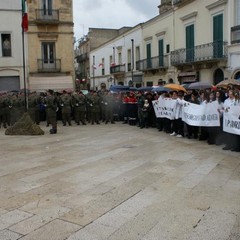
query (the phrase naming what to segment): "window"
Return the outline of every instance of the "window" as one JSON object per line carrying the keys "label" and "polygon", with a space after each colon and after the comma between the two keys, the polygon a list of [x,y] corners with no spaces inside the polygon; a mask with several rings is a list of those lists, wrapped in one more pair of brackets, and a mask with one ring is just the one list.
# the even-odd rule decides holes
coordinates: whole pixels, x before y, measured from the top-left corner
{"label": "window", "polygon": [[52,0],[42,0],[43,14],[44,15],[52,15]]}
{"label": "window", "polygon": [[1,34],[1,40],[2,52],[2,56],[5,57],[11,57],[12,55],[11,39],[11,35],[9,34]]}
{"label": "window", "polygon": [[236,4],[235,8],[236,10],[236,24],[234,25],[240,25],[240,1],[239,0],[235,0]]}
{"label": "window", "polygon": [[186,37],[186,61],[189,62],[193,62],[194,60],[194,54],[195,56],[194,49],[195,45],[194,34],[194,24],[192,24],[186,27],[186,33],[185,31]]}
{"label": "window", "polygon": [[153,82],[151,81],[147,81],[146,84],[147,87],[152,87],[153,86]]}
{"label": "window", "polygon": [[146,45],[146,49],[147,61],[147,68],[151,68],[152,67],[151,54],[151,43],[149,43]]}
{"label": "window", "polygon": [[213,52],[214,58],[221,58],[223,55],[223,14],[220,14],[213,17]]}
{"label": "window", "polygon": [[122,53],[120,51],[118,54],[118,63],[119,65],[122,64]]}
{"label": "window", "polygon": [[42,49],[43,59],[44,63],[52,63],[54,62],[55,48],[55,43],[49,43],[46,42],[42,43]]}
{"label": "window", "polygon": [[161,39],[158,41],[158,45],[159,57],[159,66],[163,67],[164,65],[164,41],[165,40]]}
{"label": "window", "polygon": [[166,46],[166,53],[170,53],[170,45],[168,43]]}

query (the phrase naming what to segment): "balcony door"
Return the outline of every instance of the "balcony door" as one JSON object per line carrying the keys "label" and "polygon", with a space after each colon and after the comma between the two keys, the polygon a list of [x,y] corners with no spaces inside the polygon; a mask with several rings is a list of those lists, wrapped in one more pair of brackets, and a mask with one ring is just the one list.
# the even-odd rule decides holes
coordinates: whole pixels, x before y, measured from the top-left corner
{"label": "balcony door", "polygon": [[194,60],[194,49],[195,45],[194,36],[194,24],[187,26],[186,29],[186,62],[193,62]]}
{"label": "balcony door", "polygon": [[42,9],[43,9],[42,13],[44,16],[48,16],[50,15],[51,17],[52,13],[52,0],[42,0]]}
{"label": "balcony door", "polygon": [[147,66],[148,70],[150,68],[152,68],[151,53],[151,43],[150,43],[146,45],[147,57]]}
{"label": "balcony door", "polygon": [[55,69],[56,65],[55,60],[55,43],[51,42],[46,42],[42,43],[42,54],[43,68],[46,69]]}
{"label": "balcony door", "polygon": [[164,66],[164,43],[163,39],[160,39],[158,42],[159,57],[159,66],[162,67]]}
{"label": "balcony door", "polygon": [[213,54],[214,58],[222,58],[223,54],[223,14],[219,14],[219,15],[213,17]]}

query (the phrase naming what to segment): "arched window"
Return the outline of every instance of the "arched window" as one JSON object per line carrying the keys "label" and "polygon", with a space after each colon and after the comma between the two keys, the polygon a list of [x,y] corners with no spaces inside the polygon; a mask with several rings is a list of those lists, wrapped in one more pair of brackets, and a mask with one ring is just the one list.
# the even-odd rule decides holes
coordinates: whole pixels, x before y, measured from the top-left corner
{"label": "arched window", "polygon": [[214,74],[214,85],[215,85],[224,80],[224,75],[222,70],[221,69],[217,69]]}
{"label": "arched window", "polygon": [[239,71],[235,74],[234,79],[236,79],[240,81],[240,71]]}

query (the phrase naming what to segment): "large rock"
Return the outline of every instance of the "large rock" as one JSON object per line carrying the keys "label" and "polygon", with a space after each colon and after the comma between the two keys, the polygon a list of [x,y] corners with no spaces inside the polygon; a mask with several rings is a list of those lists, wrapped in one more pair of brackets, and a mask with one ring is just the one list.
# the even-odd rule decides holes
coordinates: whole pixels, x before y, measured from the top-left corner
{"label": "large rock", "polygon": [[44,131],[37,125],[34,123],[33,122],[28,113],[24,113],[20,119],[12,126],[6,129],[5,134],[6,135],[44,135]]}

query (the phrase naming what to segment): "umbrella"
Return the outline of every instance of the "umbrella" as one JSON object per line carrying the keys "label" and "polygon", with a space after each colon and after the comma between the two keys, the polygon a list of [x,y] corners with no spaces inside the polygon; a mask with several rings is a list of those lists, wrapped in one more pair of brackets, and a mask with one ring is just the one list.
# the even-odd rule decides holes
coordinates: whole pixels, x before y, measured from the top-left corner
{"label": "umbrella", "polygon": [[152,89],[152,91],[157,92],[170,92],[171,90],[171,89],[161,86],[157,87],[156,87]]}
{"label": "umbrella", "polygon": [[220,82],[215,86],[220,87],[225,87],[229,85],[233,85],[240,86],[240,81],[235,79],[227,79],[225,80],[224,80]]}
{"label": "umbrella", "polygon": [[110,91],[114,92],[129,91],[129,86],[115,85],[111,85],[109,89]]}
{"label": "umbrella", "polygon": [[167,84],[163,86],[166,88],[168,88],[174,91],[182,91],[186,92],[186,89],[182,86],[178,84]]}
{"label": "umbrella", "polygon": [[138,91],[150,91],[154,88],[151,86],[144,86],[146,87],[142,87],[138,88]]}
{"label": "umbrella", "polygon": [[194,82],[196,83],[191,83],[188,87],[188,89],[193,89],[197,90],[206,89],[210,89],[212,88],[212,84],[205,82]]}

